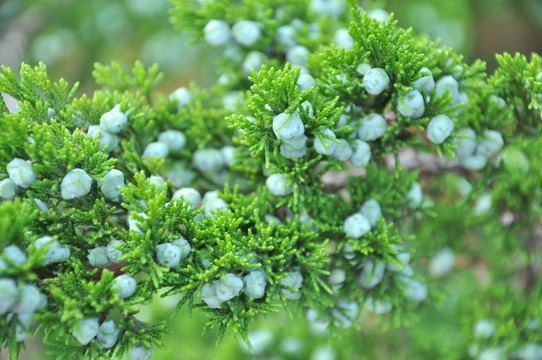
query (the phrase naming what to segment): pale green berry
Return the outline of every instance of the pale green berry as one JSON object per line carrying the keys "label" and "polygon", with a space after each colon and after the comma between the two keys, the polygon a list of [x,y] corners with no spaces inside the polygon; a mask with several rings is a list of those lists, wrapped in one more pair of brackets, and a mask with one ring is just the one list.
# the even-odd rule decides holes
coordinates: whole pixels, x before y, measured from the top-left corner
{"label": "pale green berry", "polygon": [[289,180],[282,174],[273,174],[269,176],[266,180],[266,185],[269,191],[272,195],[281,196],[285,196],[291,194],[293,191],[293,187],[290,185],[288,185]]}
{"label": "pale green berry", "polygon": [[27,188],[35,181],[37,174],[32,170],[32,166],[31,162],[19,158],[15,158],[9,162],[6,167],[9,177],[16,185],[23,188]]}
{"label": "pale green berry", "polygon": [[386,265],[383,261],[378,262],[375,264],[373,260],[367,260],[364,265],[358,279],[358,283],[361,287],[365,289],[369,289],[373,288],[381,282],[383,278],[385,273]]}
{"label": "pale green berry", "polygon": [[478,146],[476,152],[488,158],[498,153],[504,145],[504,141],[502,135],[498,131],[492,130],[485,130],[482,136],[482,140]]}
{"label": "pale green berry", "polygon": [[487,163],[487,159],[484,155],[480,154],[474,154],[469,156],[463,157],[459,157],[459,160],[462,165],[466,168],[470,170],[474,170],[475,171],[480,170],[485,167]]}
{"label": "pale green berry", "polygon": [[242,279],[238,276],[231,273],[227,273],[224,277],[214,282],[215,289],[217,298],[221,301],[227,301],[237,296],[243,288],[244,285]]}
{"label": "pale green berry", "polygon": [[[279,281],[282,286],[297,289],[301,288],[303,282],[303,278],[302,274],[298,271],[292,271],[287,273],[287,276]],[[299,300],[302,295],[301,291],[293,291],[286,289],[281,289],[286,299],[293,300]]]}
{"label": "pale green berry", "polygon": [[301,66],[306,64],[309,52],[307,48],[305,46],[297,45],[288,50],[287,54],[286,55],[286,59],[289,63],[293,65],[297,65]]}
{"label": "pale green berry", "polygon": [[226,44],[231,37],[229,24],[224,21],[214,19],[209,21],[203,30],[205,39],[207,43],[213,46],[220,46]]}
{"label": "pale green berry", "polygon": [[389,76],[387,74],[384,69],[380,68],[372,68],[365,74],[362,81],[365,87],[365,89],[369,94],[374,96],[378,95],[384,91],[388,86],[390,82]]}
{"label": "pale green berry", "polygon": [[359,167],[366,167],[369,162],[371,158],[371,150],[370,146],[367,142],[357,139],[353,141],[352,149],[353,147],[353,152],[349,160],[354,166]]}
{"label": "pale green berry", "polygon": [[388,125],[385,119],[381,114],[371,113],[364,117],[363,117],[360,125],[357,130],[358,135],[361,140],[368,141],[376,140],[377,139],[384,135],[388,127]]}
{"label": "pale green berry", "polygon": [[294,112],[292,115],[284,113],[279,114],[273,118],[273,131],[278,139],[283,140],[289,140],[303,135],[304,131],[304,126],[300,116],[298,112]]}
{"label": "pale green berry", "polygon": [[76,168],[67,173],[63,179],[60,186],[62,198],[66,200],[70,200],[76,198],[86,196],[90,192],[93,180],[87,173],[86,171],[82,169]]}
{"label": "pale green berry", "polygon": [[3,179],[5,180],[0,181],[0,198],[7,200],[14,198],[16,194],[17,188],[17,186],[14,181],[9,178]]}
{"label": "pale green berry", "polygon": [[499,166],[502,162],[505,170],[511,173],[515,173],[524,175],[528,173],[529,169],[529,161],[526,155],[519,149],[513,146],[507,146],[498,154],[495,160],[496,165]]}
{"label": "pale green berry", "polygon": [[340,300],[337,304],[337,308],[332,309],[331,313],[333,317],[333,322],[335,326],[345,329],[350,328],[357,319],[360,313],[360,311],[358,303],[354,301]]}
{"label": "pale green berry", "polygon": [[403,96],[403,100],[399,99],[397,105],[397,109],[399,113],[406,117],[415,119],[420,118],[423,114],[425,110],[424,100],[422,94],[417,90],[411,90]]}
{"label": "pale green berry", "polygon": [[39,290],[35,285],[29,284],[25,284],[20,291],[20,295],[16,303],[12,305],[10,311],[14,313],[21,314],[29,314],[34,312],[38,307],[41,301],[41,294]]}
{"label": "pale green berry", "polygon": [[101,116],[100,121],[100,128],[105,131],[112,134],[117,134],[128,125],[128,119],[125,113],[120,110],[120,105],[116,105],[115,107]]}
{"label": "pale green berry", "polygon": [[372,227],[376,226],[377,221],[382,217],[382,214],[381,209],[379,204],[376,200],[372,199],[368,199],[370,200],[365,201],[361,208],[360,209],[360,213],[368,220]]}
{"label": "pale green berry", "polygon": [[110,321],[103,322],[100,326],[97,334],[97,338],[98,344],[102,347],[106,349],[112,348],[117,342],[119,333],[119,329],[113,320],[108,320]]}
{"label": "pale green berry", "polygon": [[89,250],[89,253],[87,257],[89,261],[89,262],[93,267],[97,267],[101,268],[110,266],[112,263],[109,258],[107,254],[107,250],[106,247],[96,247],[96,248]]}
{"label": "pale green berry", "polygon": [[336,31],[334,35],[334,42],[338,47],[348,51],[353,49],[354,40],[350,35],[347,28],[341,28]]}
{"label": "pale green berry", "polygon": [[185,239],[181,237],[181,238],[174,241],[173,240],[173,245],[177,246],[179,248],[180,252],[180,261],[182,261],[188,257],[191,251],[191,247],[189,242]]}
{"label": "pale green berry", "polygon": [[427,287],[419,281],[408,276],[400,275],[399,278],[403,284],[403,289],[407,297],[411,300],[415,302],[423,302],[427,298],[428,292]]}
{"label": "pale green berry", "polygon": [[418,182],[414,182],[411,188],[407,194],[406,193],[406,197],[407,203],[410,209],[415,209],[419,207],[421,205],[423,196],[421,186]]}
{"label": "pale green berry", "polygon": [[300,92],[307,91],[311,89],[309,88],[316,87],[316,83],[315,78],[308,74],[301,74],[298,79],[296,84],[299,88]]}
{"label": "pale green berry", "polygon": [[356,213],[346,218],[344,222],[343,229],[347,236],[354,239],[358,239],[369,232],[371,229],[371,225],[369,221],[366,217],[359,213]]}
{"label": "pale green berry", "polygon": [[176,246],[172,244],[168,243],[163,243],[165,244],[160,244],[156,246],[156,252],[158,261],[161,265],[169,267],[176,267],[180,262],[181,254],[180,249]]}
{"label": "pale green berry", "polygon": [[248,47],[256,44],[261,37],[260,26],[261,24],[257,22],[246,20],[241,20],[232,26],[232,34],[234,39],[240,44]]}
{"label": "pale green berry", "polygon": [[173,194],[172,200],[182,199],[180,198],[182,197],[184,202],[188,202],[190,208],[191,207],[196,207],[200,204],[201,200],[201,196],[199,192],[195,189],[193,188],[186,187],[178,190]]}
{"label": "pale green berry", "polygon": [[220,151],[216,149],[210,148],[205,149],[200,149],[195,151],[193,155],[193,159],[194,165],[197,169],[203,172],[212,172],[216,173],[222,169],[224,165],[224,160]]}
{"label": "pale green berry", "polygon": [[100,187],[103,194],[108,198],[117,202],[120,198],[120,187],[124,187],[124,175],[121,171],[116,169],[112,169],[105,175]]}
{"label": "pale green berry", "polygon": [[186,138],[184,134],[180,131],[176,130],[168,130],[161,133],[158,138],[158,141],[163,143],[167,145],[169,152],[180,152],[184,147],[186,143]]}
{"label": "pale green berry", "polygon": [[446,139],[450,135],[454,128],[454,123],[448,116],[444,115],[437,115],[431,119],[428,125],[427,132],[427,138],[435,144],[439,144],[443,143]]}
{"label": "pale green berry", "polygon": [[127,244],[123,241],[119,240],[112,240],[108,245],[106,248],[107,255],[110,261],[116,264],[123,262],[118,258],[125,254],[124,253],[120,248]]}
{"label": "pale green berry", "polygon": [[275,39],[277,43],[286,49],[288,49],[292,47],[297,45],[296,37],[297,37],[295,29],[292,26],[288,25],[283,25],[277,29],[277,31]]}
{"label": "pale green berry", "polygon": [[48,246],[48,250],[44,260],[45,264],[49,264],[54,263],[66,261],[70,256],[70,252],[69,248],[66,244],[62,244],[57,240],[52,241],[52,238],[49,236],[45,236],[36,240],[34,244],[35,248],[39,249],[44,246]]}
{"label": "pale green berry", "polygon": [[72,334],[82,345],[86,345],[90,343],[94,337],[98,334],[99,328],[99,324],[98,319],[94,318],[83,319],[78,321],[75,326]]}
{"label": "pale green berry", "polygon": [[245,296],[250,298],[259,299],[263,297],[265,293],[265,290],[267,282],[267,278],[264,272],[260,270],[254,270],[244,277],[245,288],[244,292]]}
{"label": "pale green berry", "polygon": [[353,153],[352,148],[348,141],[345,139],[337,139],[340,141],[337,143],[335,143],[334,152],[330,155],[334,158],[340,161],[345,161],[349,159]]}
{"label": "pale green berry", "polygon": [[435,84],[434,79],[431,72],[428,68],[424,67],[417,73],[423,75],[418,79],[416,80],[413,86],[414,89],[420,91],[418,92],[426,91],[428,94],[432,92],[435,87]]}
{"label": "pale green berry", "polygon": [[[332,140],[326,139],[324,137],[323,142],[321,137],[317,134],[315,137],[314,142],[314,146],[317,153],[324,155],[329,155],[333,153],[337,144],[337,143]],[[336,135],[333,131],[329,129],[326,129],[322,131],[323,134],[328,136],[334,139],[336,139]]]}
{"label": "pale green berry", "polygon": [[16,283],[13,279],[4,278],[0,278],[0,315],[5,314],[17,301],[19,297],[20,292],[18,287]]}
{"label": "pale green berry", "polygon": [[185,107],[190,103],[192,102],[193,98],[191,93],[189,89],[185,87],[181,87],[172,92],[172,93],[169,98],[171,101],[175,103],[178,110]]}
{"label": "pale green berry", "polygon": [[153,142],[149,144],[148,144],[144,151],[143,156],[148,160],[146,161],[150,161],[150,158],[159,158],[166,159],[169,153],[169,150],[167,145],[161,142]]}
{"label": "pale green berry", "polygon": [[11,263],[16,266],[20,265],[24,265],[27,261],[27,259],[26,255],[18,246],[14,245],[10,245],[10,246],[5,247],[2,253],[3,257],[9,262],[7,263]]}
{"label": "pale green berry", "polygon": [[98,125],[93,125],[88,128],[87,132],[87,136],[94,138],[99,137],[99,149],[102,150],[107,146],[107,152],[114,150],[118,147],[118,138],[116,134],[110,133],[104,130]]}
{"label": "pale green berry", "polygon": [[449,248],[445,247],[434,254],[431,258],[429,262],[428,270],[431,275],[436,278],[442,277],[446,275],[452,271],[455,265],[455,255],[453,251]]}
{"label": "pale green berry", "polygon": [[436,88],[436,98],[443,96],[447,90],[448,90],[453,99],[457,98],[459,91],[459,85],[457,81],[453,76],[449,75],[443,77],[437,81],[435,86]]}
{"label": "pale green berry", "polygon": [[146,360],[150,358],[152,356],[152,352],[149,350],[145,350],[143,344],[139,343],[133,346],[129,351],[130,360]]}
{"label": "pale green berry", "polygon": [[456,150],[456,154],[460,157],[464,158],[472,155],[476,149],[477,145],[476,138],[476,134],[473,129],[467,128],[462,128],[456,132],[456,136],[457,136],[454,140],[458,146]]}
{"label": "pale green berry", "polygon": [[118,295],[119,299],[124,299],[130,297],[135,292],[137,284],[135,279],[128,275],[121,275],[116,277],[113,283],[112,288],[117,290]]}
{"label": "pale green berry", "polygon": [[201,294],[201,298],[209,307],[214,308],[220,308],[220,305],[223,301],[218,298],[215,289],[214,285],[208,284],[207,282],[202,288]]}
{"label": "pale green berry", "polygon": [[482,319],[477,321],[474,327],[474,336],[477,338],[484,338],[488,339],[494,334],[496,329],[492,322],[486,319]]}
{"label": "pale green berry", "polygon": [[280,147],[280,153],[282,157],[293,160],[294,159],[300,158],[306,155],[307,151],[307,145],[306,147],[307,137],[304,135],[299,136],[299,137],[287,140],[282,140]]}

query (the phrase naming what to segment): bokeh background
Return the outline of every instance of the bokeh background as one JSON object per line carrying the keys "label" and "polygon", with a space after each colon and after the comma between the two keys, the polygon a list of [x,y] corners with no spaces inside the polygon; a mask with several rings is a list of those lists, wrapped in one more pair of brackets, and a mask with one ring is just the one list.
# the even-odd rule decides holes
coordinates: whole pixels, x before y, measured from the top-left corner
{"label": "bokeh background", "polygon": [[[191,46],[189,35],[177,32],[169,25],[167,0],[0,0],[0,64],[17,69],[22,61],[32,64],[42,61],[47,65],[52,78],[63,77],[71,83],[81,82],[80,93],[91,91],[96,87],[91,75],[94,63],[116,61],[128,67],[138,58],[148,65],[157,62],[167,75],[157,91],[168,92],[193,80],[202,85],[211,85],[217,76],[213,63],[216,56],[214,50],[202,45]],[[440,309],[425,308],[419,315],[416,325],[406,329],[397,329],[365,312],[360,316],[360,330],[349,329],[334,338],[301,316],[290,319],[282,313],[260,320],[253,326],[252,341],[260,351],[250,356],[245,347],[237,343],[228,335],[217,344],[214,332],[202,335],[204,315],[195,310],[190,320],[185,312],[177,313],[171,321],[171,335],[166,338],[166,349],[157,351],[153,359],[297,359],[328,360],[332,359],[413,358],[411,354],[423,359],[445,358],[456,349],[464,349],[466,345],[461,335],[461,325],[454,312],[463,301],[474,295],[483,273],[472,266],[466,266],[464,270],[454,272],[447,280],[447,299]],[[366,9],[377,5],[395,13],[400,26],[413,27],[416,33],[424,33],[463,54],[468,63],[478,58],[486,61],[490,72],[496,67],[495,52],[542,53],[542,0],[390,0],[374,2],[361,2]],[[170,320],[176,299],[163,300],[157,296],[153,305],[143,308],[139,316],[148,321]],[[29,342],[22,359],[48,359],[38,337]],[[0,355],[0,359],[8,358],[4,350]]]}

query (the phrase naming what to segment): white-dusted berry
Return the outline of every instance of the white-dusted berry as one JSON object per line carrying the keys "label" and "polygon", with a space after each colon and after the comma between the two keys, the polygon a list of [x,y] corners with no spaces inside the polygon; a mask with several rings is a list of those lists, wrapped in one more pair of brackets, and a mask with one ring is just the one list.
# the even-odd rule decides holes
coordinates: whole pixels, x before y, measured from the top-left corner
{"label": "white-dusted berry", "polygon": [[119,188],[124,186],[124,175],[121,171],[116,169],[112,169],[105,175],[103,181],[100,186],[102,193],[108,198],[117,202],[120,198],[121,193]]}
{"label": "white-dusted berry", "polygon": [[305,156],[307,152],[307,145],[306,147],[307,137],[304,135],[299,136],[299,137],[287,140],[282,140],[280,147],[280,152],[281,156],[287,159],[296,159]]}
{"label": "white-dusted berry", "polygon": [[347,217],[344,223],[343,228],[344,231],[347,236],[354,239],[357,239],[368,233],[371,229],[371,225],[369,221],[366,217],[359,213],[356,213],[348,217]]}
{"label": "white-dusted berry", "polygon": [[501,163],[504,165],[504,169],[511,173],[517,173],[525,175],[529,170],[529,160],[525,154],[519,149],[513,146],[507,146],[496,156],[495,161],[496,166],[499,167]]}
{"label": "white-dusted berry", "polygon": [[358,303],[354,301],[340,300],[337,304],[337,308],[333,309],[331,313],[333,317],[333,322],[335,326],[345,329],[349,328],[357,319],[359,315],[360,311]]}
{"label": "white-dusted berry", "polygon": [[379,204],[376,200],[372,199],[368,199],[370,200],[365,201],[361,208],[360,209],[360,213],[368,220],[372,227],[376,226],[377,221],[382,217],[382,214],[381,209]]}
{"label": "white-dusted berry", "polygon": [[[280,280],[280,284],[286,287],[289,287],[297,289],[301,288],[303,282],[303,278],[302,274],[298,271],[288,272],[288,275]],[[299,300],[302,295],[301,291],[292,291],[285,289],[281,289],[286,299],[293,300]]]}
{"label": "white-dusted berry", "polygon": [[214,308],[220,308],[220,305],[223,301],[218,298],[215,289],[214,285],[208,284],[207,282],[202,288],[201,294],[201,298],[209,307]]}
{"label": "white-dusted berry", "polygon": [[176,246],[170,243],[163,243],[165,244],[160,244],[156,246],[156,252],[158,261],[161,265],[169,267],[174,267],[179,265],[181,256],[180,249]]}
{"label": "white-dusted berry", "polygon": [[241,20],[232,26],[232,29],[231,29],[233,37],[238,43],[244,46],[251,46],[257,43],[261,36],[260,27],[261,24],[257,22],[246,20]]}
{"label": "white-dusted berry", "polygon": [[454,128],[454,123],[448,116],[444,115],[438,115],[433,117],[430,121],[428,125],[427,132],[427,136],[434,144],[439,144],[443,143],[446,139],[450,135]]}
{"label": "white-dusted berry", "polygon": [[14,181],[9,178],[7,178],[1,181],[0,182],[0,198],[7,200],[14,198],[16,194],[17,188],[17,186]]}
{"label": "white-dusted berry", "polygon": [[230,29],[229,25],[225,21],[213,19],[209,21],[206,25],[203,30],[205,39],[207,43],[213,46],[220,46],[226,44],[230,38]]}
{"label": "white-dusted berry", "polygon": [[386,11],[382,9],[374,9],[370,11],[366,14],[371,18],[374,19],[380,22],[387,22],[389,18],[390,14]]}
{"label": "white-dusted berry", "polygon": [[20,291],[20,295],[16,303],[11,306],[10,311],[14,313],[21,314],[30,314],[34,312],[38,307],[41,301],[41,294],[39,290],[35,285],[29,284],[25,284]]}
{"label": "white-dusted berry", "polygon": [[411,300],[415,302],[423,302],[427,298],[428,292],[427,287],[419,281],[410,277],[404,276],[402,275],[398,278],[403,282],[404,286],[405,295]]}
{"label": "white-dusted berry", "polygon": [[[314,146],[317,153],[325,155],[329,155],[333,153],[337,144],[337,143],[332,140],[325,139],[321,140],[320,136],[317,135],[316,137],[315,135]],[[329,129],[325,129],[322,133],[332,138],[336,139],[336,135],[333,131]]]}
{"label": "white-dusted berry", "polygon": [[5,314],[17,301],[19,297],[19,289],[16,283],[13,279],[4,278],[0,278],[0,315]]}
{"label": "white-dusted berry", "polygon": [[399,100],[397,104],[397,109],[403,116],[412,118],[416,119],[421,117],[425,110],[424,100],[422,94],[416,90],[412,90],[407,93],[403,96],[403,101]]}
{"label": "white-dusted berry", "polygon": [[119,299],[124,299],[130,297],[135,292],[137,284],[135,279],[128,275],[121,275],[116,277],[113,283],[112,288],[117,290],[118,295]]}
{"label": "white-dusted berry", "polygon": [[101,268],[110,266],[112,263],[109,258],[107,254],[107,250],[106,247],[96,247],[96,248],[89,250],[89,253],[87,257],[89,261],[89,262],[93,267],[97,267]]}
{"label": "white-dusted berry", "polygon": [[179,248],[180,252],[180,261],[182,261],[188,257],[191,251],[191,246],[189,242],[185,239],[181,237],[173,242],[172,244]]}
{"label": "white-dusted berry", "polygon": [[458,95],[455,100],[454,104],[462,104],[461,107],[456,110],[457,114],[462,114],[465,108],[469,101],[469,99],[467,95],[463,92],[459,92]]}
{"label": "white-dusted berry", "polygon": [[27,261],[27,257],[25,253],[18,246],[14,245],[10,245],[10,246],[5,247],[2,253],[6,260],[16,266],[19,265],[24,265]]}
{"label": "white-dusted berry", "polygon": [[186,167],[182,162],[176,161],[166,174],[167,179],[171,181],[175,187],[179,188],[181,187],[190,185],[194,176],[194,172]]}
{"label": "white-dusted berry", "polygon": [[94,337],[98,334],[99,328],[99,324],[98,319],[94,318],[83,319],[78,321],[75,326],[72,334],[82,345],[86,345],[91,342]]}
{"label": "white-dusted berry", "polygon": [[184,187],[176,191],[173,195],[172,200],[175,200],[183,198],[183,201],[188,203],[190,207],[197,207],[201,201],[201,195],[196,189],[188,187]]}
{"label": "white-dusted berry", "polygon": [[133,346],[129,351],[130,360],[147,360],[152,356],[152,352],[150,350],[146,350],[143,345],[144,344],[138,343]]}
{"label": "white-dusted berry", "polygon": [[167,145],[161,142],[153,142],[149,144],[148,144],[144,151],[143,156],[148,160],[146,161],[150,161],[150,158],[160,158],[164,159],[168,156],[169,152],[169,150]]}
{"label": "white-dusted berry", "polygon": [[8,173],[10,179],[18,186],[23,188],[27,188],[35,181],[37,174],[32,170],[32,166],[31,162],[19,158],[15,158],[7,164],[6,169]]}
{"label": "white-dusted berry", "polygon": [[63,179],[61,183],[61,192],[63,199],[68,200],[76,198],[85,196],[90,192],[93,180],[83,169],[76,168],[67,173]]}
{"label": "white-dusted berry", "polygon": [[490,211],[492,207],[492,195],[489,193],[485,193],[480,196],[476,201],[474,205],[473,210],[475,215],[480,216],[487,215]]}
{"label": "white-dusted berry", "polygon": [[245,296],[250,298],[259,299],[263,297],[265,293],[266,283],[267,285],[267,280],[266,276],[264,272],[259,270],[254,270],[244,277],[245,288],[244,292]]}
{"label": "white-dusted berry", "polygon": [[316,86],[316,82],[314,78],[309,74],[300,74],[297,81],[297,85],[299,88],[300,92],[307,91],[311,88]]}
{"label": "white-dusted berry", "polygon": [[385,119],[382,115],[375,113],[371,113],[363,117],[360,125],[357,130],[358,135],[361,140],[370,141],[375,140],[379,138],[384,135],[388,127],[388,125]]}
{"label": "white-dusted berry", "polygon": [[484,155],[480,154],[475,154],[465,157],[459,157],[459,160],[462,165],[466,168],[470,170],[474,170],[475,171],[480,170],[485,167],[487,163],[487,159]]}
{"label": "white-dusted berry", "polygon": [[478,154],[480,154],[488,158],[498,153],[504,145],[504,141],[502,135],[498,131],[492,130],[485,130],[482,136],[482,140],[478,146],[476,152]]}
{"label": "white-dusted berry", "polygon": [[272,195],[281,196],[290,195],[293,191],[293,187],[290,185],[288,185],[289,180],[282,174],[276,173],[278,174],[273,174],[269,176],[266,180],[266,185],[269,191]]}
{"label": "white-dusted berry", "polygon": [[448,90],[453,99],[457,98],[459,91],[459,85],[457,81],[453,76],[449,75],[443,77],[437,81],[435,85],[436,89],[436,98],[443,96],[447,90]]}
{"label": "white-dusted berry", "polygon": [[113,320],[108,320],[110,321],[103,322],[100,326],[97,334],[97,338],[98,344],[102,347],[106,349],[112,348],[116,344],[118,339],[119,329]]}
{"label": "white-dusted berry", "polygon": [[320,15],[327,15],[337,17],[341,16],[344,12],[346,8],[346,4],[344,0],[311,0],[309,5],[309,9]]}
{"label": "white-dusted berry", "polygon": [[115,107],[101,116],[100,121],[100,128],[105,131],[112,134],[116,134],[125,128],[128,124],[128,119],[125,113],[120,110],[120,105],[116,105]]}
{"label": "white-dusted berry", "polygon": [[335,143],[334,152],[330,155],[334,158],[340,161],[344,161],[348,160],[351,156],[353,152],[351,146],[347,140],[340,138],[338,143]]}
{"label": "white-dusted berry", "polygon": [[371,158],[371,149],[369,144],[362,140],[357,139],[353,141],[352,149],[353,147],[353,152],[349,160],[354,166],[359,167],[365,167],[369,162]]}
{"label": "white-dusted berry", "polygon": [[238,276],[232,273],[228,273],[222,278],[214,282],[215,290],[217,298],[221,301],[227,301],[237,296],[243,288],[244,284],[242,279]]}
{"label": "white-dusted berry", "polygon": [[347,28],[343,28],[336,30],[334,37],[334,42],[337,46],[338,47],[348,51],[353,49],[354,40],[350,35]]}
{"label": "white-dusted berry", "polygon": [[235,152],[236,148],[233,146],[226,146],[221,149],[220,150],[225,165],[229,167],[232,165],[235,159]]}
{"label": "white-dusted berry", "polygon": [[66,261],[70,256],[70,252],[69,248],[66,244],[62,244],[57,240],[52,241],[52,238],[49,236],[45,236],[36,240],[34,244],[35,248],[39,249],[44,246],[49,246],[49,247],[44,260],[45,264],[49,264],[54,263]]}
{"label": "white-dusted berry", "polygon": [[456,154],[460,157],[465,158],[473,154],[477,146],[476,135],[475,131],[469,128],[462,128],[456,132],[456,136],[457,136],[454,140],[458,146],[456,150]]}
{"label": "white-dusted berry", "polygon": [[192,95],[189,89],[185,87],[181,87],[172,92],[172,93],[169,98],[170,100],[176,104],[177,109],[180,109],[186,107],[193,99]]}
{"label": "white-dusted berry", "polygon": [[241,66],[245,75],[250,75],[252,70],[258,72],[263,64],[267,61],[268,57],[263,53],[259,51],[250,51],[246,56]]}
{"label": "white-dusted berry", "polygon": [[384,69],[380,68],[372,68],[365,74],[362,81],[364,85],[367,92],[372,95],[378,95],[384,91],[388,86],[390,82],[389,76],[387,74]]}
{"label": "white-dusted berry", "polygon": [[303,66],[306,65],[307,60],[309,52],[307,48],[306,47],[301,45],[297,45],[288,50],[287,54],[286,55],[286,59],[290,64],[295,65]]}
{"label": "white-dusted berry", "polygon": [[275,37],[277,44],[278,44],[282,46],[286,49],[288,49],[297,45],[297,40],[296,42],[297,35],[295,30],[292,26],[288,25],[280,26],[277,30],[276,39]]}
{"label": "white-dusted berry", "polygon": [[107,152],[114,150],[118,147],[118,139],[117,135],[103,130],[99,125],[93,125],[88,128],[87,132],[87,136],[94,138],[99,137],[99,147],[102,151],[107,145]]}
{"label": "white-dusted berry", "polygon": [[477,321],[474,327],[474,336],[478,338],[490,338],[495,332],[495,327],[492,322],[486,319],[482,319]]}
{"label": "white-dusted berry", "polygon": [[176,130],[168,130],[161,133],[158,138],[158,141],[163,143],[167,145],[169,152],[177,152],[181,151],[184,147],[186,143],[186,138],[184,134],[180,131]]}
{"label": "white-dusted berry", "polygon": [[418,92],[426,91],[428,94],[432,92],[435,87],[435,84],[434,79],[431,72],[428,68],[424,67],[417,73],[422,74],[422,75],[423,76],[416,80],[413,86],[414,89],[420,91]]}
{"label": "white-dusted berry", "polygon": [[194,166],[199,170],[203,172],[217,172],[222,169],[224,165],[224,162],[221,151],[216,149],[210,148],[202,149],[196,150],[193,156]]}
{"label": "white-dusted berry", "polygon": [[407,194],[406,193],[406,197],[407,203],[410,209],[415,209],[419,207],[421,205],[423,196],[421,186],[418,182],[414,182],[411,188]]}
{"label": "white-dusted berry", "polygon": [[372,298],[368,298],[366,303],[365,306],[367,310],[373,313],[378,314],[382,314],[389,313],[392,309],[393,308],[392,304],[386,301],[382,301],[373,299]]}
{"label": "white-dusted berry", "polygon": [[283,140],[289,140],[303,135],[304,131],[304,126],[300,116],[298,112],[294,112],[293,114],[282,113],[278,115],[273,118],[273,131],[278,139]]}
{"label": "white-dusted berry", "polygon": [[435,278],[439,278],[444,276],[451,272],[455,265],[455,255],[453,251],[449,248],[445,247],[432,256],[429,262],[428,272]]}
{"label": "white-dusted berry", "polygon": [[383,261],[377,262],[376,264],[371,260],[367,260],[364,265],[358,279],[358,284],[362,287],[366,289],[370,289],[374,287],[380,283],[384,276],[386,265]]}
{"label": "white-dusted berry", "polygon": [[123,262],[118,258],[125,254],[124,253],[120,248],[127,244],[123,241],[119,240],[112,240],[108,245],[106,248],[107,256],[109,257],[110,261],[116,264]]}

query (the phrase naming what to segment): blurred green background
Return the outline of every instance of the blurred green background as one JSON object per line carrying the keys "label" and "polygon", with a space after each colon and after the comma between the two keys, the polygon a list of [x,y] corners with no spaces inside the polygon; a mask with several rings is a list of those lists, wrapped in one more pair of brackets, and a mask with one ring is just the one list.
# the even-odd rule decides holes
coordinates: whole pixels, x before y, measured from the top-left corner
{"label": "blurred green background", "polygon": [[[167,10],[169,6],[166,0],[40,0],[0,0],[0,64],[15,68],[23,61],[34,64],[40,61],[47,63],[52,78],[63,77],[70,82],[81,81],[80,92],[90,91],[96,86],[91,76],[93,63],[117,61],[128,67],[138,58],[146,64],[157,62],[167,75],[159,91],[168,92],[193,80],[203,85],[211,84],[217,75],[213,68],[214,50],[204,46],[188,46],[189,37],[173,30],[169,23]],[[446,279],[447,299],[442,310],[424,309],[416,326],[407,330],[390,328],[388,323],[366,312],[359,317],[360,331],[349,329],[332,339],[300,315],[293,320],[283,313],[263,319],[254,325],[253,341],[260,344],[261,351],[249,356],[245,349],[227,336],[217,345],[214,332],[201,336],[205,315],[196,310],[190,320],[184,311],[174,316],[170,335],[166,340],[167,349],[158,351],[152,359],[302,359],[321,360],[344,359],[408,359],[415,355],[424,359],[462,358],[466,345],[461,337],[461,326],[454,311],[472,296],[477,286],[476,272],[463,269]],[[477,58],[485,60],[490,71],[495,67],[494,54],[503,52],[542,53],[542,0],[390,0],[386,2],[362,2],[363,7],[382,6],[395,13],[400,25],[442,40],[442,44],[453,47],[470,62]],[[176,299],[157,300],[152,306],[141,309],[140,318],[152,322],[169,319]],[[28,350],[21,359],[47,359],[38,339],[28,342]],[[0,355],[0,359],[6,359],[5,349]]]}

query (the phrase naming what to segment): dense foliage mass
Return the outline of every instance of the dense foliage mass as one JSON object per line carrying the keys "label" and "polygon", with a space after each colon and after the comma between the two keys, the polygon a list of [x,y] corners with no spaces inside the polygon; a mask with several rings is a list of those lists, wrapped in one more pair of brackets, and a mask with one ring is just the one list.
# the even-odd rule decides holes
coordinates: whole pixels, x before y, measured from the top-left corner
{"label": "dense foliage mass", "polygon": [[[442,303],[446,293],[442,281],[459,263],[481,261],[489,264],[488,285],[456,312],[464,321],[465,348],[446,354],[446,358],[513,359],[542,359],[539,268],[535,264],[539,252],[542,162],[541,118],[542,62],[538,56],[498,55],[500,67],[489,77],[481,60],[468,65],[452,50],[396,26],[393,16],[380,9],[365,12],[354,2],[314,0],[212,1],[173,0],[172,24],[223,52],[217,64],[222,74],[214,87],[179,88],[167,97],[152,91],[163,76],[155,65],[146,69],[139,61],[129,73],[116,64],[95,66],[94,76],[101,89],[88,96],[75,97],[77,87],[48,79],[45,66],[22,65],[19,76],[4,66],[0,75],[0,90],[19,100],[11,113],[2,100],[0,106],[0,210],[0,338],[14,360],[27,338],[40,331],[52,354],[60,359],[117,358],[128,352],[131,359],[148,359],[167,330],[166,323],[150,324],[137,319],[138,305],[150,303],[154,294],[181,296],[176,308],[199,309],[207,314],[206,329],[217,329],[219,338],[229,329],[249,343],[249,326],[255,317],[285,308],[293,316],[306,310],[312,322],[334,333],[355,325],[363,308],[398,326],[413,323],[420,308]],[[404,154],[433,153],[416,164],[405,160]]]}

